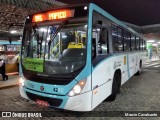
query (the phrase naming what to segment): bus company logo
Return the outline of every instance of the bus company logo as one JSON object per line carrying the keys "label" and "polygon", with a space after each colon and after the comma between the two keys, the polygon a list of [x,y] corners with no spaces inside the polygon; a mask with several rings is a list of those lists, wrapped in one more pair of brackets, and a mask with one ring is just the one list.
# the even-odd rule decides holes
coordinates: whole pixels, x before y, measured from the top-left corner
{"label": "bus company logo", "polygon": [[43,91],[44,89],[43,85],[42,87],[41,85],[40,90]]}
{"label": "bus company logo", "polygon": [[2,117],[11,117],[11,112],[2,112]]}

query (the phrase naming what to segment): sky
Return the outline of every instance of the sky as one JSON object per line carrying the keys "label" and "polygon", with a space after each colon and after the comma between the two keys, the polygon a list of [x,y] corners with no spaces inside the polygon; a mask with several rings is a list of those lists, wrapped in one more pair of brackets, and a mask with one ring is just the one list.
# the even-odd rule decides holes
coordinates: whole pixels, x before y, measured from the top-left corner
{"label": "sky", "polygon": [[160,0],[56,0],[59,1],[69,4],[85,3],[89,3],[91,2],[96,4],[118,19],[122,21],[129,22],[129,23],[141,26],[147,25],[160,24]]}

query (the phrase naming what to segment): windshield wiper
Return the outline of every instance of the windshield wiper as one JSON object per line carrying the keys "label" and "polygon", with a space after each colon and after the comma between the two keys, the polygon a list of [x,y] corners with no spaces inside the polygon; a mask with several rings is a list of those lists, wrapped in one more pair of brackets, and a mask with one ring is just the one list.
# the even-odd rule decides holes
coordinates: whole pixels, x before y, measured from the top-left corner
{"label": "windshield wiper", "polygon": [[40,59],[42,55],[42,45],[44,33],[44,32],[43,30],[42,36],[40,42]]}
{"label": "windshield wiper", "polygon": [[57,36],[58,33],[63,26],[65,23],[66,25],[67,20],[65,20],[65,22],[64,20],[60,26],[59,26],[55,32],[55,33],[52,37],[48,43],[48,45],[52,45],[51,44],[56,36]]}
{"label": "windshield wiper", "polygon": [[40,51],[39,46],[39,33],[35,33],[38,31],[36,29],[37,25],[36,24],[32,27],[33,31],[33,37],[34,35],[37,41],[37,57],[39,58]]}
{"label": "windshield wiper", "polygon": [[49,46],[48,51],[49,55],[48,53],[48,60],[50,57],[50,48],[51,44],[57,35],[59,31],[60,31],[63,26],[63,25],[67,23],[67,20],[63,21],[62,23],[57,29],[54,34],[51,38],[49,42],[48,43],[48,48]]}

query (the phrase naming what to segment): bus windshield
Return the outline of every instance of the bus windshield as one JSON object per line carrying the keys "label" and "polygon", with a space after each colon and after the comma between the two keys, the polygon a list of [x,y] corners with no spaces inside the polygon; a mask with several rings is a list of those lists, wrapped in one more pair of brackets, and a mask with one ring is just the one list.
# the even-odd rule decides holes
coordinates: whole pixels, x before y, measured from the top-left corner
{"label": "bus windshield", "polygon": [[87,23],[69,23],[65,21],[64,21],[59,24],[50,24],[40,25],[34,24],[30,25],[26,25],[24,29],[24,33],[22,47],[22,63],[23,67],[27,70],[33,71],[46,74],[46,75],[55,74],[60,74],[60,75],[72,73],[80,69],[85,65],[86,59],[86,45],[87,27]]}

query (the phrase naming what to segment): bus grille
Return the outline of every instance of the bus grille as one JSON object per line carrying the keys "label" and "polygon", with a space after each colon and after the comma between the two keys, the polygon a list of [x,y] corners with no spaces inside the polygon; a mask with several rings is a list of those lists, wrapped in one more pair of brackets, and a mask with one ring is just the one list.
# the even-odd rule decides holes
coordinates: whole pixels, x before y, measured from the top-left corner
{"label": "bus grille", "polygon": [[33,75],[25,74],[24,72],[24,77],[28,80],[35,82],[45,83],[48,84],[61,85],[65,85],[69,84],[72,80],[75,80],[72,78],[68,78],[70,79],[64,78],[66,79],[58,78],[50,78],[44,77]]}
{"label": "bus grille", "polygon": [[48,102],[50,106],[59,107],[61,104],[62,103],[62,99],[53,98],[45,97],[34,94],[27,92],[26,93],[29,98],[30,99],[34,101],[39,100],[47,101]]}

